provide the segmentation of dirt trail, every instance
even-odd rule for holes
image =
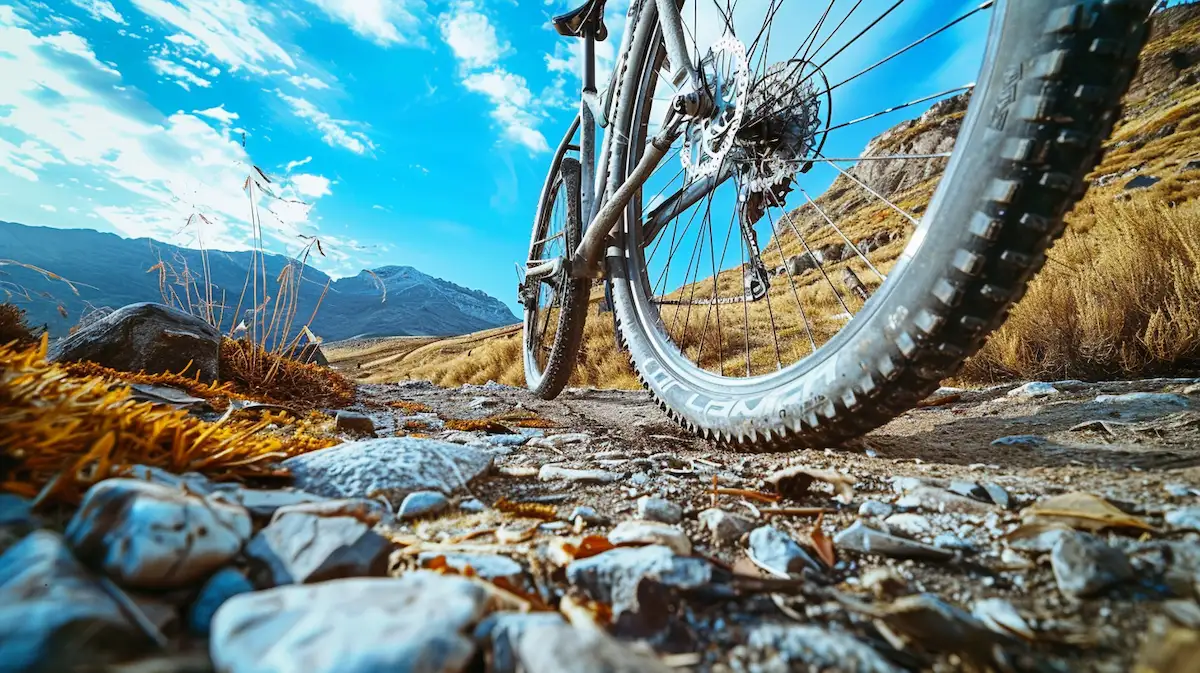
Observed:
[[[802,543],[812,539],[812,517],[771,515],[772,508],[826,508],[822,529],[829,538],[860,520],[889,529],[862,507],[909,513],[925,530],[909,536],[931,544],[962,544],[965,551],[950,562],[915,561],[839,550],[839,563],[829,572],[838,589],[863,592],[869,570],[886,569],[898,576],[906,594],[929,592],[968,611],[988,597],[1008,600],[1038,631],[1035,659],[1060,662],[1072,670],[1129,670],[1163,601],[1174,596],[1155,579],[1165,570],[1150,559],[1171,544],[1189,545],[1200,556],[1196,535],[1164,524],[1165,514],[1200,503],[1200,391],[1194,379],[1099,383],[1061,382],[1045,397],[1009,396],[1013,384],[980,391],[943,390],[930,401],[847,447],[805,449],[786,453],[738,454],[699,439],[678,427],[641,392],[571,389],[554,401],[540,401],[523,390],[494,384],[444,389],[421,383],[365,385],[360,409],[374,416],[380,436],[398,432],[417,417],[386,405],[399,400],[425,404],[443,419],[478,419],[531,412],[555,425],[546,434],[587,433],[582,441],[554,446],[531,443],[502,451],[496,461],[499,473],[473,485],[474,494],[488,506],[500,499],[551,504],[564,519],[576,506],[591,507],[612,524],[637,518],[639,497],[659,496],[683,508],[682,526],[699,554],[741,570],[747,568],[747,537],[734,544],[715,544],[699,513],[714,506],[750,519],[758,526],[770,523]],[[1020,511],[1040,499],[1075,491],[1097,495],[1149,523],[1163,536],[1104,538],[1128,554],[1138,579],[1081,601],[1062,594],[1048,553],[1015,552],[1005,537],[1021,523]],[[701,652],[697,670],[727,670],[729,649],[745,643],[745,632],[720,625],[792,622],[784,614],[820,625],[862,625],[838,607],[749,601],[688,609],[669,637],[654,640],[660,655]],[[856,490],[849,504],[835,501],[827,484],[814,485],[809,493],[767,504],[753,495],[773,490],[765,479],[779,469],[796,465],[851,474]],[[964,485],[998,485],[1009,506],[956,511],[961,502],[948,492]],[[506,520],[490,509],[493,519],[444,518],[423,524],[422,536],[455,537]],[[534,476],[544,466],[615,471],[621,478],[599,485]],[[962,661],[937,642],[919,642],[912,667],[954,671]],[[920,484],[936,485],[933,502],[905,505],[905,496]],[[488,435],[429,431],[431,436],[484,444]],[[713,497],[712,484],[749,493]]]

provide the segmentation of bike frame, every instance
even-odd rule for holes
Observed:
[[[526,263],[525,278],[526,284],[555,276],[566,265],[574,278],[599,278],[603,276],[601,254],[625,207],[657,167],[680,132],[682,118],[668,119],[659,133],[646,148],[641,160],[627,178],[619,185],[614,184],[610,172],[610,157],[615,134],[605,133],[600,155],[602,163],[598,172],[596,160],[596,129],[609,126],[617,88],[615,80],[610,82],[602,98],[596,90],[594,29],[589,26],[584,33],[584,54],[581,76],[583,83],[579,113],[556,150],[552,165],[557,165],[568,151],[579,150],[582,169],[580,201],[583,225],[583,238],[568,259],[530,260]],[[621,62],[627,58],[641,11],[655,11],[670,63],[678,64],[671,80],[678,86],[688,81],[694,86],[701,81],[688,54],[678,0],[653,0],[653,4],[634,2],[630,8],[618,54]],[[655,210],[649,227],[660,226],[698,201],[729,175],[725,174],[698,181]],[[535,245],[546,199],[554,185],[556,176],[552,173],[547,178],[542,191],[530,250]],[[577,130],[581,134],[578,146],[571,142]],[[614,78],[618,76],[622,68],[614,69]]]

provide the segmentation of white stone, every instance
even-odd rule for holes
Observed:
[[[94,485],[86,494],[80,508],[67,526],[65,536],[68,543],[85,563],[101,568],[116,581],[124,586],[149,589],[165,589],[187,587],[196,584],[236,556],[251,535],[251,518],[245,509],[212,496],[204,496],[150,482],[130,479],[110,479]]]
[[[887,517],[884,522],[892,533],[915,539],[923,538],[933,533],[933,527],[929,519],[918,514],[908,513],[898,513]]]
[[[408,494],[417,491],[435,490],[451,495],[490,470],[493,456],[476,448],[437,440],[408,437],[395,437],[351,442],[293,457],[283,462],[283,466],[291,471],[299,488],[314,494],[336,498],[374,498],[381,495],[397,507]]]
[[[1049,383],[1035,381],[1026,383],[1011,390],[1006,394],[1010,397],[1020,397],[1033,398],[1049,396],[1060,394],[1059,390]]]
[[[661,497],[643,496],[637,501],[637,512],[639,518],[671,524],[677,524],[681,522],[683,517],[683,511],[680,506]]]
[[[692,551],[692,544],[684,531],[679,527],[655,521],[639,520],[630,520],[619,523],[607,536],[610,542],[617,545],[640,544],[650,545],[655,544],[663,545],[671,549],[674,553],[685,556],[690,555]]]
[[[280,673],[299,670],[308,673],[380,673],[384,671],[419,671],[423,673],[457,673],[464,670],[475,654],[475,644],[468,634],[487,611],[487,593],[478,585],[464,578],[414,570],[396,579],[347,579],[302,586],[291,586],[235,596],[220,607],[213,621],[210,652],[216,669],[224,673]]]

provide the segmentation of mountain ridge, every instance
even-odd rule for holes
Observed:
[[[77,284],[78,296],[62,283],[48,279],[35,271],[10,264],[0,269],[0,289],[18,294],[22,288],[37,300],[20,302],[34,325],[45,325],[53,336],[62,336],[85,315],[99,308],[115,308],[139,301],[162,301],[159,273],[152,268],[161,261],[181,274],[185,267],[198,275],[206,253],[215,297],[225,296],[220,328],[226,332],[236,325],[234,311],[253,259],[251,251],[193,250],[144,237],[130,238],[90,229],[65,229],[0,221],[0,257],[51,271]],[[313,266],[304,265],[294,328],[304,325],[315,310],[312,331],[328,341],[365,336],[452,336],[519,322],[506,305],[482,291],[468,288],[404,265],[388,265],[335,280]],[[275,280],[286,265],[300,262],[282,255],[266,254],[266,276],[271,295],[277,291]],[[170,278],[166,281],[181,296],[186,292]],[[320,298],[328,282],[328,292]]]

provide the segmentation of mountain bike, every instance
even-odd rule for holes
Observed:
[[[536,395],[552,399],[566,386],[580,349],[589,303],[601,279],[610,293],[619,347],[626,349],[639,378],[670,417],[696,433],[743,451],[834,445],[868,432],[918,404],[985,343],[1045,261],[1045,251],[1063,231],[1063,216],[1086,191],[1085,176],[1097,163],[1137,64],[1152,0],[914,0],[631,0],[607,87],[597,90],[597,44],[610,37],[605,0],[591,0],[552,21],[559,34],[582,41],[580,112],[557,147],[541,194],[518,296],[525,309],[523,345],[527,384]]]

